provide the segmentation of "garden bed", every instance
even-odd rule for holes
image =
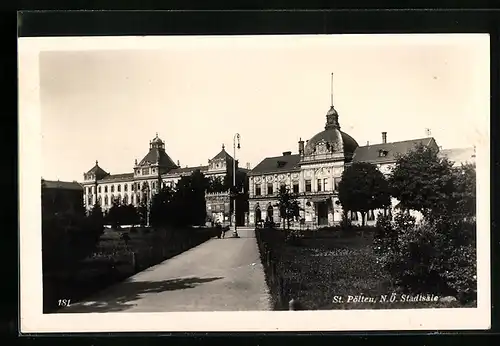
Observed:
[[[356,236],[348,235],[333,237],[304,237],[295,245],[284,243],[285,232],[271,229],[261,229],[258,239],[267,245],[259,247],[271,250],[273,263],[270,267],[266,264],[265,255],[263,260],[268,283],[275,305],[275,309],[279,310],[288,309],[288,303],[292,298],[299,301],[304,309],[313,310],[340,309],[354,309],[421,308],[454,307],[461,306],[456,302],[444,302],[402,301],[402,296],[398,294],[396,302],[383,304],[379,302],[382,295],[389,295],[397,291],[390,279],[377,264],[372,248],[372,238],[368,233],[363,236]],[[353,302],[357,300],[362,300],[367,297],[376,298],[378,302]],[[334,302],[335,297],[341,298],[343,302]],[[351,295],[351,302],[347,301]]]

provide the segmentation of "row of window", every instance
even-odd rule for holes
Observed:
[[[359,221],[358,215],[361,215],[357,212],[348,212],[347,217],[352,221]],[[375,214],[373,210],[369,210],[371,211],[367,212],[366,217],[367,221],[375,221],[376,219]],[[388,209],[387,212],[389,217],[392,218],[392,214],[391,209]]]
[[[328,183],[329,179],[325,178],[326,179],[316,179],[316,191],[320,192],[323,191],[329,191]],[[304,192],[312,192],[312,180],[305,180],[304,187]],[[273,195],[275,191],[274,190],[274,183],[267,183],[266,195]],[[262,192],[262,184],[255,184],[255,195],[258,196],[264,195]],[[299,183],[295,181],[292,185],[292,193],[299,193]],[[334,188],[336,192],[338,189],[338,185],[340,181],[340,178],[334,178]],[[286,184],[281,184],[280,187],[286,187]]]
[[[129,199],[128,195],[124,195],[123,198],[120,196],[104,196],[104,201],[103,205],[106,206],[110,205],[114,202],[120,202],[124,204],[129,204]],[[130,203],[133,204],[140,204],[138,203],[143,202],[146,200],[146,196],[144,194],[142,197],[138,194],[139,195],[131,195],[130,198]],[[89,196],[87,201],[89,206],[93,206],[93,197]],[[102,197],[98,195],[97,200],[100,203],[102,203]]]
[[[151,171],[150,168],[142,168],[142,170],[141,169],[137,169],[136,171],[136,175],[140,175],[142,171],[142,176],[143,175],[155,174],[156,170],[155,168],[151,168]]]
[[[349,212],[348,211],[347,216],[351,221],[359,221],[358,214],[359,216],[361,215],[357,212]],[[366,215],[366,220],[369,221],[375,221],[376,218],[373,210],[370,210]],[[275,208],[273,206],[269,205],[266,210],[267,212],[267,217],[273,217],[274,212]],[[281,217],[279,210],[279,208],[276,208],[279,217]],[[390,208],[388,212],[390,217],[391,217],[391,213]],[[259,210],[258,214],[259,216],[260,208]],[[303,212],[301,212],[301,215],[303,215]]]
[[[131,184],[130,185],[130,190],[133,191],[140,191],[141,189],[141,183],[133,183]],[[98,193],[102,193],[102,190],[104,190],[104,193],[108,193],[108,186],[106,185],[104,186],[98,186],[97,189]],[[89,186],[91,187],[87,187],[87,194],[90,194],[95,193],[95,186]],[[109,188],[110,192],[113,193],[115,192],[115,185],[110,185]],[[121,186],[123,185],[117,184],[116,187],[116,192],[121,192]],[[152,188],[155,189],[157,185],[157,181],[153,181],[151,185]],[[128,184],[124,184],[123,187],[123,191],[126,192],[128,191]],[[143,182],[143,187],[148,186],[149,186],[147,182]],[[104,189],[101,188],[103,187]]]

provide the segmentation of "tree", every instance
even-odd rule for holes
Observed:
[[[181,226],[201,225],[205,223],[206,217],[206,208],[205,193],[209,185],[209,181],[200,170],[197,170],[188,176],[184,176],[178,181],[174,191],[169,209],[170,216],[172,214],[171,222]]]
[[[126,205],[122,205],[121,207],[121,211],[120,215],[122,222],[122,224],[130,225],[134,226],[140,223],[140,219],[139,217],[138,210],[134,205],[130,204]]]
[[[47,196],[46,191],[42,190],[42,241],[43,271],[46,272],[63,270],[71,272],[75,265],[81,260],[93,253],[104,229],[104,221],[101,207],[97,202],[86,216],[84,206],[66,209],[61,207],[60,201],[64,198],[59,191],[51,191],[52,196]]]
[[[179,212],[184,225],[197,225],[204,224],[206,219],[206,209],[205,192],[208,186],[208,181],[200,170],[196,170],[189,176],[182,177],[179,181],[176,187],[176,192],[174,196],[176,207],[177,205],[177,212]]]
[[[224,180],[218,177],[211,177],[208,182],[207,192],[212,193],[217,193],[224,192],[228,190],[228,187]]]
[[[123,224],[123,211],[122,206],[118,200],[114,200],[113,202],[112,200],[112,205],[108,212],[107,217],[107,221],[111,226],[112,228],[117,229]]]
[[[104,229],[104,215],[100,203],[96,203],[90,211],[88,217],[88,219],[93,230],[97,233],[101,233]]]
[[[455,294],[463,301],[475,299],[477,289],[476,274],[476,225],[475,220],[476,188],[475,165],[467,164],[456,167],[447,158],[440,158],[435,150],[420,145],[405,155],[399,157],[389,180],[393,195],[401,201],[403,211],[411,209],[420,211],[425,216],[420,223],[409,222],[410,216],[404,212],[397,215],[393,223],[384,223],[378,235],[378,259],[388,271],[399,286],[410,292],[436,292],[444,295]],[[394,246],[382,246],[389,243]]]
[[[448,212],[454,213],[459,217],[469,218],[474,218],[476,214],[476,169],[475,164],[467,163],[458,167],[454,167],[452,171],[454,183],[454,189],[451,197],[453,200],[452,208]]]
[[[477,285],[476,277],[477,273],[476,260],[475,222],[463,219],[456,219],[445,213],[441,215],[429,214],[420,223],[416,223],[414,217],[404,212],[399,212],[392,222],[382,216],[377,221],[377,233],[375,239],[375,252],[377,256],[377,261],[390,275],[394,283],[405,292],[414,293],[432,293],[442,295],[455,295],[463,302],[476,299]]]
[[[290,231],[290,221],[295,219],[299,217],[299,212],[301,209],[295,195],[291,193],[289,187],[282,186],[279,191],[278,196],[278,202],[277,206],[279,209],[281,218],[285,220],[286,224],[286,229]]]
[[[138,206],[137,211],[139,222],[139,223],[142,227],[146,226],[147,222],[147,215],[148,211],[147,202],[145,201],[141,201]]]
[[[236,170],[236,180],[235,178],[236,187],[234,187],[233,180],[233,171],[231,170],[224,176],[223,183],[224,187],[224,191],[231,190],[232,193],[248,191],[248,180],[245,172],[240,170]]]
[[[427,215],[432,212],[443,212],[443,210],[451,210],[453,201],[449,198],[454,190],[454,176],[452,168],[453,164],[446,158],[439,157],[437,151],[430,147],[420,144],[404,155],[399,156],[389,178],[389,182],[391,194],[400,201],[400,205],[403,210],[415,210]]]
[[[390,196],[388,183],[384,176],[373,164],[361,162],[359,163],[354,163],[343,172],[341,181],[339,184],[339,199],[343,209],[347,211],[360,212],[362,216],[362,225],[365,226],[365,214],[371,210],[384,208],[390,206]]]
[[[173,196],[174,198],[175,191],[170,187],[164,186],[160,191],[160,192],[153,196],[151,204],[150,213],[150,222],[153,227],[164,227],[170,224],[174,223],[175,214]]]

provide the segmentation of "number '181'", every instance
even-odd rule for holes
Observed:
[[[70,299],[59,299],[58,302],[58,306],[65,307],[71,306],[70,305]]]

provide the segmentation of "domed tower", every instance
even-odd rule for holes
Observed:
[[[301,158],[301,162],[331,160],[343,160],[346,162],[351,162],[354,152],[358,146],[358,143],[349,135],[341,130],[339,122],[339,115],[333,104],[333,96],[332,98],[332,104],[326,115],[326,123],[323,131],[320,132],[313,136],[306,144],[304,149],[299,151]],[[299,147],[303,145],[300,141],[299,143]]]
[[[161,175],[166,173],[173,169],[178,168],[178,167],[165,151],[165,142],[158,137],[158,133],[156,133],[156,137],[149,142],[149,151],[145,157],[138,163],[136,162],[134,166],[134,177],[143,177],[156,178],[158,181],[157,189],[162,187]]]

